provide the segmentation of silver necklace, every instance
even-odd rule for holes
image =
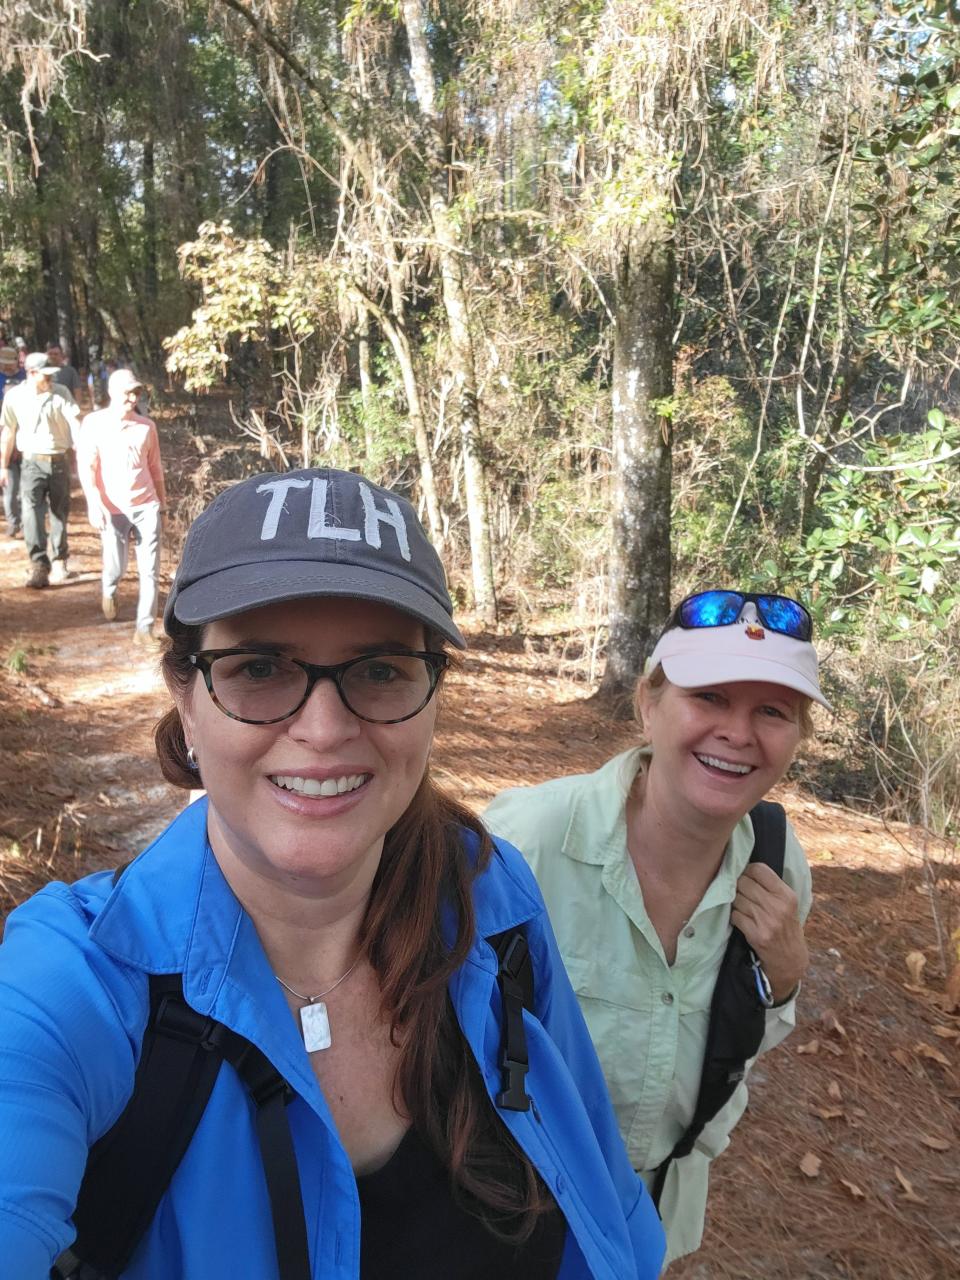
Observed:
[[[312,996],[305,995],[296,991],[278,976],[274,975],[279,984],[288,992],[304,1004],[299,1013],[301,1027],[305,1048],[308,1053],[329,1048],[332,1042],[328,1013],[322,998],[330,993],[339,986],[352,974],[360,959],[359,954],[350,967],[332,986]]]

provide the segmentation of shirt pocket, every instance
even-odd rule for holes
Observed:
[[[650,988],[640,974],[597,959],[569,956],[563,960],[601,1064],[622,1131],[626,1131],[645,1076],[649,1044],[648,1028],[651,1011]]]
[[[717,944],[710,947],[708,953],[698,955],[686,964],[675,964],[673,973],[681,1018],[689,1017],[692,1025],[702,1021],[704,1033],[709,1014],[716,983],[727,946],[728,935],[724,934]]]

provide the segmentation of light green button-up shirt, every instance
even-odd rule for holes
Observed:
[[[641,889],[627,851],[625,803],[645,750],[637,747],[617,756],[595,773],[556,779],[535,787],[506,790],[489,803],[484,816],[490,830],[516,844],[532,867],[544,895],[560,949],[604,1070],[621,1131],[633,1164],[652,1187],[654,1172],[690,1123],[698,1094],[713,990],[730,933],[729,917],[738,879],[747,866],[753,846],[753,827],[747,816],[735,828],[719,871],[679,936],[674,964],[668,966],[660,940],[645,911]],[[667,1236],[667,1261],[694,1251],[701,1243],[707,1197],[709,1163],[725,1146],[747,1103],[747,1086],[742,1083],[728,1103],[702,1131],[691,1154],[671,1164],[659,1204]],[[783,878],[798,895],[801,919],[806,919],[811,903],[811,877],[803,851],[788,824]],[[795,1000],[768,1012],[761,1054],[786,1037],[795,1025]]]

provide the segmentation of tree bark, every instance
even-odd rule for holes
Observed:
[[[669,227],[663,226],[658,236],[648,224],[641,237],[635,233],[621,256],[617,275],[613,375],[613,423],[614,491],[610,577],[609,635],[606,668],[598,695],[617,717],[629,716],[633,689],[669,611],[671,562],[671,446],[668,420],[660,403],[671,395],[674,280],[674,259]]]
[[[73,294],[73,274],[69,240],[65,230],[61,225],[57,233],[57,244],[55,282],[57,317],[57,326],[56,337],[62,348],[69,353],[71,362],[79,363],[77,336],[76,313]]]
[[[39,244],[42,288],[34,304],[34,321],[38,347],[54,340],[58,327],[56,276],[56,256],[50,238],[50,221],[47,209],[45,171],[43,165],[33,173],[38,218],[38,240]]]
[[[358,364],[361,399],[364,415],[364,445],[366,462],[370,467],[374,451],[374,442],[370,419],[372,403],[373,383],[371,368],[370,329],[370,320],[368,310],[361,304],[357,309]]]
[[[411,55],[411,74],[420,109],[429,129],[426,149],[431,186],[429,206],[440,268],[443,303],[448,323],[451,348],[451,370],[457,390],[471,556],[474,609],[484,622],[496,622],[497,612],[486,485],[483,464],[474,352],[460,258],[465,248],[450,213],[447,188],[448,168],[445,158],[442,124],[437,107],[434,71],[426,36],[426,22],[423,0],[402,0],[402,11]]]
[[[428,515],[428,522],[433,543],[440,549],[443,544],[443,528],[430,447],[409,338],[404,327],[358,290],[353,293],[360,307],[375,317],[391,344],[400,369],[409,420],[413,430],[415,447],[420,468],[420,480]]]
[[[153,136],[149,136],[144,139],[142,159],[143,207],[143,286],[146,335],[149,347],[148,356],[152,365],[159,367],[161,363],[161,350],[157,330],[159,293],[157,196],[155,178],[155,152]]]

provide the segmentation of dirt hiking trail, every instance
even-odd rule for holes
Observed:
[[[960,1275],[960,1021],[942,998],[945,975],[933,919],[957,917],[958,866],[935,864],[925,872],[919,834],[818,800],[801,788],[813,765],[802,756],[779,792],[813,866],[815,900],[808,930],[813,964],[803,989],[798,1030],[753,1071],[749,1111],[715,1168],[704,1249],[669,1272],[671,1280],[956,1280]],[[99,546],[76,486],[70,527],[72,580],[44,591],[24,590],[27,561],[22,541],[0,540],[0,916],[50,876],[68,879],[128,860],[181,808],[187,797],[162,781],[153,756],[151,730],[167,703],[155,656],[132,647],[136,582],[133,564],[121,586],[119,619],[107,623],[100,614]],[[444,696],[435,760],[438,777],[478,807],[500,788],[593,769],[632,740],[630,727],[609,725],[586,700],[587,685],[558,676],[557,647],[549,637],[491,636],[469,631],[471,648]],[[175,557],[170,535],[163,555],[167,585]],[[184,431],[181,468],[192,464]],[[172,493],[178,484],[164,445]]]

